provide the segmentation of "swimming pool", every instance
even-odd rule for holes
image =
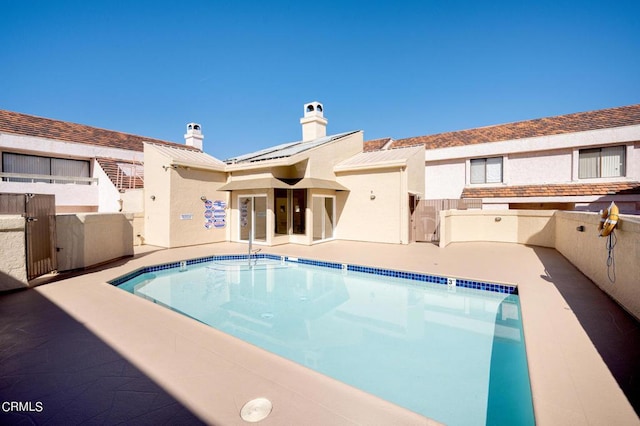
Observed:
[[[534,424],[524,342],[521,325],[519,300],[512,286],[372,268],[266,255],[261,254],[249,263],[245,256],[220,256],[145,268],[111,282],[121,288],[182,313],[227,333],[426,416],[451,425],[490,424]],[[473,289],[464,287],[484,288],[491,291]]]

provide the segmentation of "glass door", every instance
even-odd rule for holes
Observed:
[[[267,196],[240,196],[238,199],[239,203],[240,217],[240,240],[244,241],[248,241],[251,236],[252,241],[266,242],[267,238]]]
[[[253,241],[266,242],[267,238],[267,196],[255,196],[254,199],[254,218],[253,222],[254,226],[253,233]]]
[[[334,226],[334,197],[313,196],[313,240],[316,241],[333,238]]]

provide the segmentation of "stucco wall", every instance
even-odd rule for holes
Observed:
[[[169,160],[146,143],[144,148],[145,168],[145,176],[144,201],[145,211],[143,239],[145,244],[153,245],[163,247],[168,247],[170,243],[170,215],[168,214],[170,207],[170,186],[172,169],[165,169],[161,166],[170,164]]]
[[[56,230],[57,238],[56,245],[59,249],[57,257],[58,261],[58,271],[64,271],[90,267],[124,257],[133,255],[133,215],[126,215],[118,213],[88,213],[80,214],[56,215]]]
[[[473,210],[447,210],[440,212],[440,247],[444,247],[453,242],[467,242],[480,241],[516,243],[548,247],[555,247],[555,226],[554,211],[544,210],[495,210],[491,211]]]
[[[401,173],[399,169],[375,172],[368,171],[362,172],[342,172],[338,177],[338,182],[350,190],[337,192],[337,218],[336,239],[390,243],[400,243],[403,236],[401,228],[402,203],[408,206],[407,184],[401,182]],[[375,199],[371,200],[371,195],[375,195]],[[404,186],[405,192],[401,191]]]
[[[0,182],[0,192],[15,193],[54,194],[56,198],[56,209],[66,208],[67,210],[71,209],[78,211],[97,210],[98,206],[99,190],[99,186],[94,184],[90,185],[62,184],[36,183],[12,182]]]
[[[605,292],[639,320],[640,318],[640,218],[636,216],[621,215],[619,225],[614,231],[616,242],[612,255],[616,265],[610,268],[606,266],[609,255],[606,245],[607,238],[600,237],[597,228],[600,218],[597,213],[559,211],[556,215],[556,232],[555,245],[557,250]],[[578,226],[584,226],[584,232],[577,231]],[[616,280],[611,281],[610,276]]]
[[[505,156],[503,173],[505,185],[543,184],[548,183],[592,183],[616,181],[640,181],[640,125],[617,128],[513,140],[425,150],[425,199],[459,198],[469,176],[469,158]],[[610,146],[626,145],[626,172],[624,177],[616,178],[608,178],[578,179],[578,150],[584,148]],[[573,202],[589,200],[587,195],[559,201]],[[549,201],[535,199],[535,203]]]
[[[333,180],[336,177],[333,171],[333,167],[340,162],[362,151],[363,145],[363,132],[360,131],[331,143],[322,145],[304,154],[309,156],[309,162],[305,172],[305,177],[310,177]]]
[[[465,159],[456,159],[448,161],[427,162],[425,168],[425,199],[455,199],[459,198],[465,186]]]
[[[139,213],[144,212],[144,189],[127,189],[124,193],[120,193],[120,198],[122,202],[122,213]]]
[[[424,154],[422,149],[416,151],[416,153],[410,156],[407,160],[407,166],[406,170],[407,176],[407,188],[410,193],[416,194],[425,199],[425,175]]]
[[[620,222],[615,231],[616,244],[613,250],[614,267],[607,267],[609,253],[606,246],[607,239],[600,237],[597,228],[601,216],[596,213],[568,211],[504,210],[486,211],[472,210],[468,211],[450,210],[440,212],[441,228],[440,248],[454,242],[484,241],[518,243],[555,248],[583,273],[635,317],[640,319],[640,216],[620,215]],[[585,227],[583,231],[577,230],[581,226]]]
[[[131,213],[127,214],[127,217],[133,216],[132,222],[133,232],[133,242],[134,246],[145,245],[144,236],[144,218],[145,216],[143,212],[139,212],[137,213]]]
[[[96,160],[92,160],[93,176],[99,179],[99,203],[98,212],[119,212],[121,207],[120,201],[120,194],[118,190]]]
[[[23,217],[18,215],[0,215],[0,291],[11,290],[28,286],[27,278],[26,263],[25,236],[25,221]]]
[[[201,196],[213,202],[219,200],[228,204],[228,192],[218,190],[226,181],[226,173],[201,170],[189,170],[180,168],[176,170],[169,170],[171,178],[171,191],[169,217],[170,234],[169,247],[177,247],[226,241],[226,229],[229,225],[228,219],[225,228],[205,228],[205,206]],[[228,216],[229,209],[226,210]]]
[[[203,196],[212,201],[219,200],[228,202],[228,192],[218,190],[226,181],[226,173],[181,166],[171,167],[172,159],[165,156],[149,144],[145,144],[144,152],[145,158],[145,183],[144,200],[145,208],[143,243],[167,248],[226,241],[228,222],[225,228],[205,228],[205,209]]]
[[[572,176],[572,150],[568,149],[563,151],[554,151],[510,154],[508,158],[505,162],[505,174],[509,178],[505,181],[510,185],[522,185],[552,183],[562,183],[571,182]]]

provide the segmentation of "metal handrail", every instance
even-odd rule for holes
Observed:
[[[87,183],[91,184],[93,183],[98,184],[98,178],[84,177],[63,176],[51,175],[30,174],[14,173],[6,173],[0,172],[0,177],[4,181],[11,181],[7,180],[12,178],[27,179],[31,179],[31,183],[37,183],[36,180],[45,180],[50,182],[41,182],[44,183],[58,183],[58,181],[64,183]]]

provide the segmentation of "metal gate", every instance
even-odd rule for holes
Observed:
[[[56,270],[57,268],[56,246],[55,195],[31,194],[0,194],[0,214],[18,214],[24,216],[26,221],[25,234],[27,279],[32,279]]]
[[[457,209],[461,210],[472,209],[480,209],[482,206],[482,199],[434,199],[430,200],[418,200],[412,214],[412,220],[414,224],[415,234],[415,241],[422,242],[438,242],[440,239],[440,218],[439,214],[441,210]]]

